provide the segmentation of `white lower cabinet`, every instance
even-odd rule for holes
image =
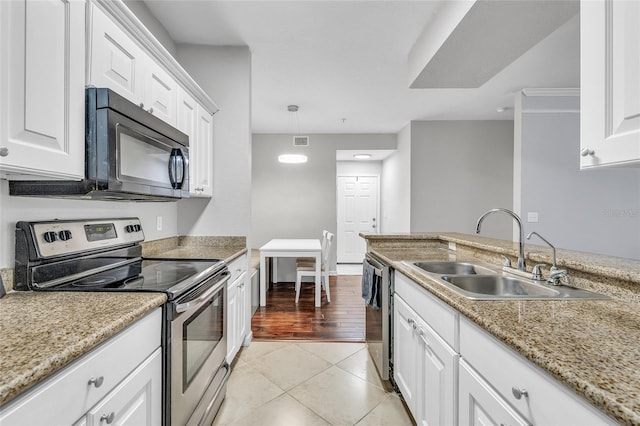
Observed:
[[[396,293],[394,301],[394,378],[414,418],[419,425],[457,425],[457,413],[456,409],[457,391],[456,387],[458,355],[454,349],[443,340],[435,329],[424,320],[421,310],[423,304],[442,303],[428,299],[433,297],[425,293],[421,295],[425,300],[415,304],[415,297],[409,298],[411,305],[401,296],[410,292],[403,280],[409,279],[396,273]],[[416,306],[417,310],[411,309]]]
[[[161,343],[162,313],[159,308],[148,315],[15,399],[0,409],[0,424],[15,426],[50,425],[160,425],[162,417],[162,368]]]
[[[615,422],[546,373],[464,317],[460,319],[460,351],[462,359],[460,371],[460,421],[473,415],[474,405],[481,407],[489,418],[496,420],[508,415],[503,410],[517,413],[522,423],[515,424],[550,425],[613,425]],[[475,377],[482,385],[463,387],[463,375]],[[471,383],[471,379],[465,378],[464,384]],[[509,424],[498,420],[495,424]],[[467,371],[463,374],[463,364]],[[486,424],[470,422],[469,424]]]
[[[418,425],[537,425],[541,426],[584,425],[615,425],[613,420],[544,371],[443,302],[409,278],[395,271],[394,319],[394,379],[405,401]]]
[[[247,334],[247,325],[249,320],[247,303],[251,301],[246,298],[251,295],[246,291],[247,271],[247,256],[243,255],[229,264],[229,269],[231,273],[231,277],[227,289],[228,312],[227,313],[227,362],[231,363],[239,350]]]
[[[516,425],[529,425],[529,423],[523,418],[476,372],[462,359],[459,367],[459,421],[460,425],[479,426],[484,426],[493,425],[497,426]]]

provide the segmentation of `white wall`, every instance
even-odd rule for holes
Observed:
[[[396,145],[395,134],[311,134],[309,147],[292,147],[292,135],[276,134],[253,134],[252,211],[252,227],[253,247],[258,248],[273,238],[320,238],[323,228],[335,234],[337,225],[336,198],[336,150],[365,149],[394,149]],[[305,164],[282,164],[277,162],[277,156],[286,152],[305,153],[309,161]],[[331,270],[335,270],[335,244],[331,254]],[[296,277],[281,275],[281,280],[294,281]],[[292,266],[284,265],[285,274],[294,270]]]
[[[414,121],[411,125],[411,231],[450,231],[474,234],[477,218],[490,208],[501,207],[510,208],[512,203],[513,159],[513,121]],[[497,215],[483,222],[482,235],[496,238],[511,239],[512,219],[504,215]]]
[[[0,268],[14,268],[15,242],[14,235],[15,223],[22,220],[29,221],[60,219],[74,219],[120,217],[140,217],[146,240],[153,240],[177,235],[177,219],[178,211],[176,202],[116,202],[73,200],[48,198],[17,197],[9,196],[8,181],[0,179]],[[156,230],[156,216],[162,216],[163,228],[160,232]]]
[[[251,217],[251,54],[248,47],[221,47],[186,45],[177,45],[177,59],[203,89],[216,103],[221,110],[214,115],[213,171],[213,199],[192,199],[180,201],[178,205],[179,218],[178,231],[181,235],[226,235],[247,236],[249,242]]]
[[[404,232],[410,232],[411,194],[411,123],[397,133],[397,150],[390,156],[383,161],[381,177],[381,232],[385,233]]]
[[[339,161],[335,164],[337,168],[336,172],[336,176],[381,176],[382,161]]]
[[[516,120],[520,121],[522,152],[521,159],[521,207],[525,221],[528,212],[538,212],[539,223],[526,223],[526,231],[537,231],[559,248],[590,252],[635,259],[640,259],[640,169],[611,168],[585,171],[579,171],[580,121],[578,96],[521,96],[522,108],[521,114],[516,114]],[[532,238],[531,243],[543,245],[542,241]]]

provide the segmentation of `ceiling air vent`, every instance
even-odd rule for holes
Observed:
[[[309,136],[293,136],[293,146],[298,147],[305,146],[309,146]]]

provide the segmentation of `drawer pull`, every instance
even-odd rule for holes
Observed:
[[[417,331],[419,336],[424,343],[429,349],[430,347],[430,345],[427,339],[426,338],[426,334],[423,328],[419,327],[418,326]]]
[[[103,384],[104,378],[103,376],[100,376],[96,378],[94,377],[90,378],[88,382],[88,385],[93,385],[97,388],[98,388]]]
[[[524,389],[519,389],[515,387],[512,387],[512,392],[514,396],[517,400],[520,400],[523,396],[526,398],[528,398],[528,391]]]
[[[410,317],[407,321],[410,326],[415,330],[416,328],[415,320],[414,320],[411,318]]]
[[[115,412],[111,412],[110,414],[103,414],[100,418],[100,420],[101,424],[104,420],[107,424],[111,424],[113,421],[115,417]]]

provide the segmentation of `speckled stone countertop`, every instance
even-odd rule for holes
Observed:
[[[222,259],[229,262],[247,252],[245,237],[175,237],[159,240],[151,241],[143,243],[143,257],[152,258],[178,258],[201,259]]]
[[[161,293],[145,293],[33,292],[9,291],[0,301],[0,402],[1,406],[79,357],[157,307],[166,302],[166,296]],[[222,259],[229,262],[247,252],[245,237],[174,237],[143,243],[143,257],[158,258]],[[12,270],[5,269],[1,271],[7,289],[12,290]]]
[[[125,328],[166,301],[166,295],[159,293],[100,293],[78,292],[9,292],[0,302],[0,407],[4,404]]]
[[[458,295],[427,275],[401,262],[408,260],[476,260],[489,261],[500,268],[500,255],[517,256],[517,243],[461,234],[403,234],[399,235],[365,236],[371,251],[474,322],[558,379],[562,383],[622,424],[640,425],[640,262],[630,259],[624,259],[560,250],[558,254],[559,264],[570,271],[574,285],[610,295],[612,300],[524,301],[473,301]],[[550,262],[550,256],[542,252],[545,248],[526,245],[527,259]],[[448,249],[450,241],[458,244],[456,252]]]

